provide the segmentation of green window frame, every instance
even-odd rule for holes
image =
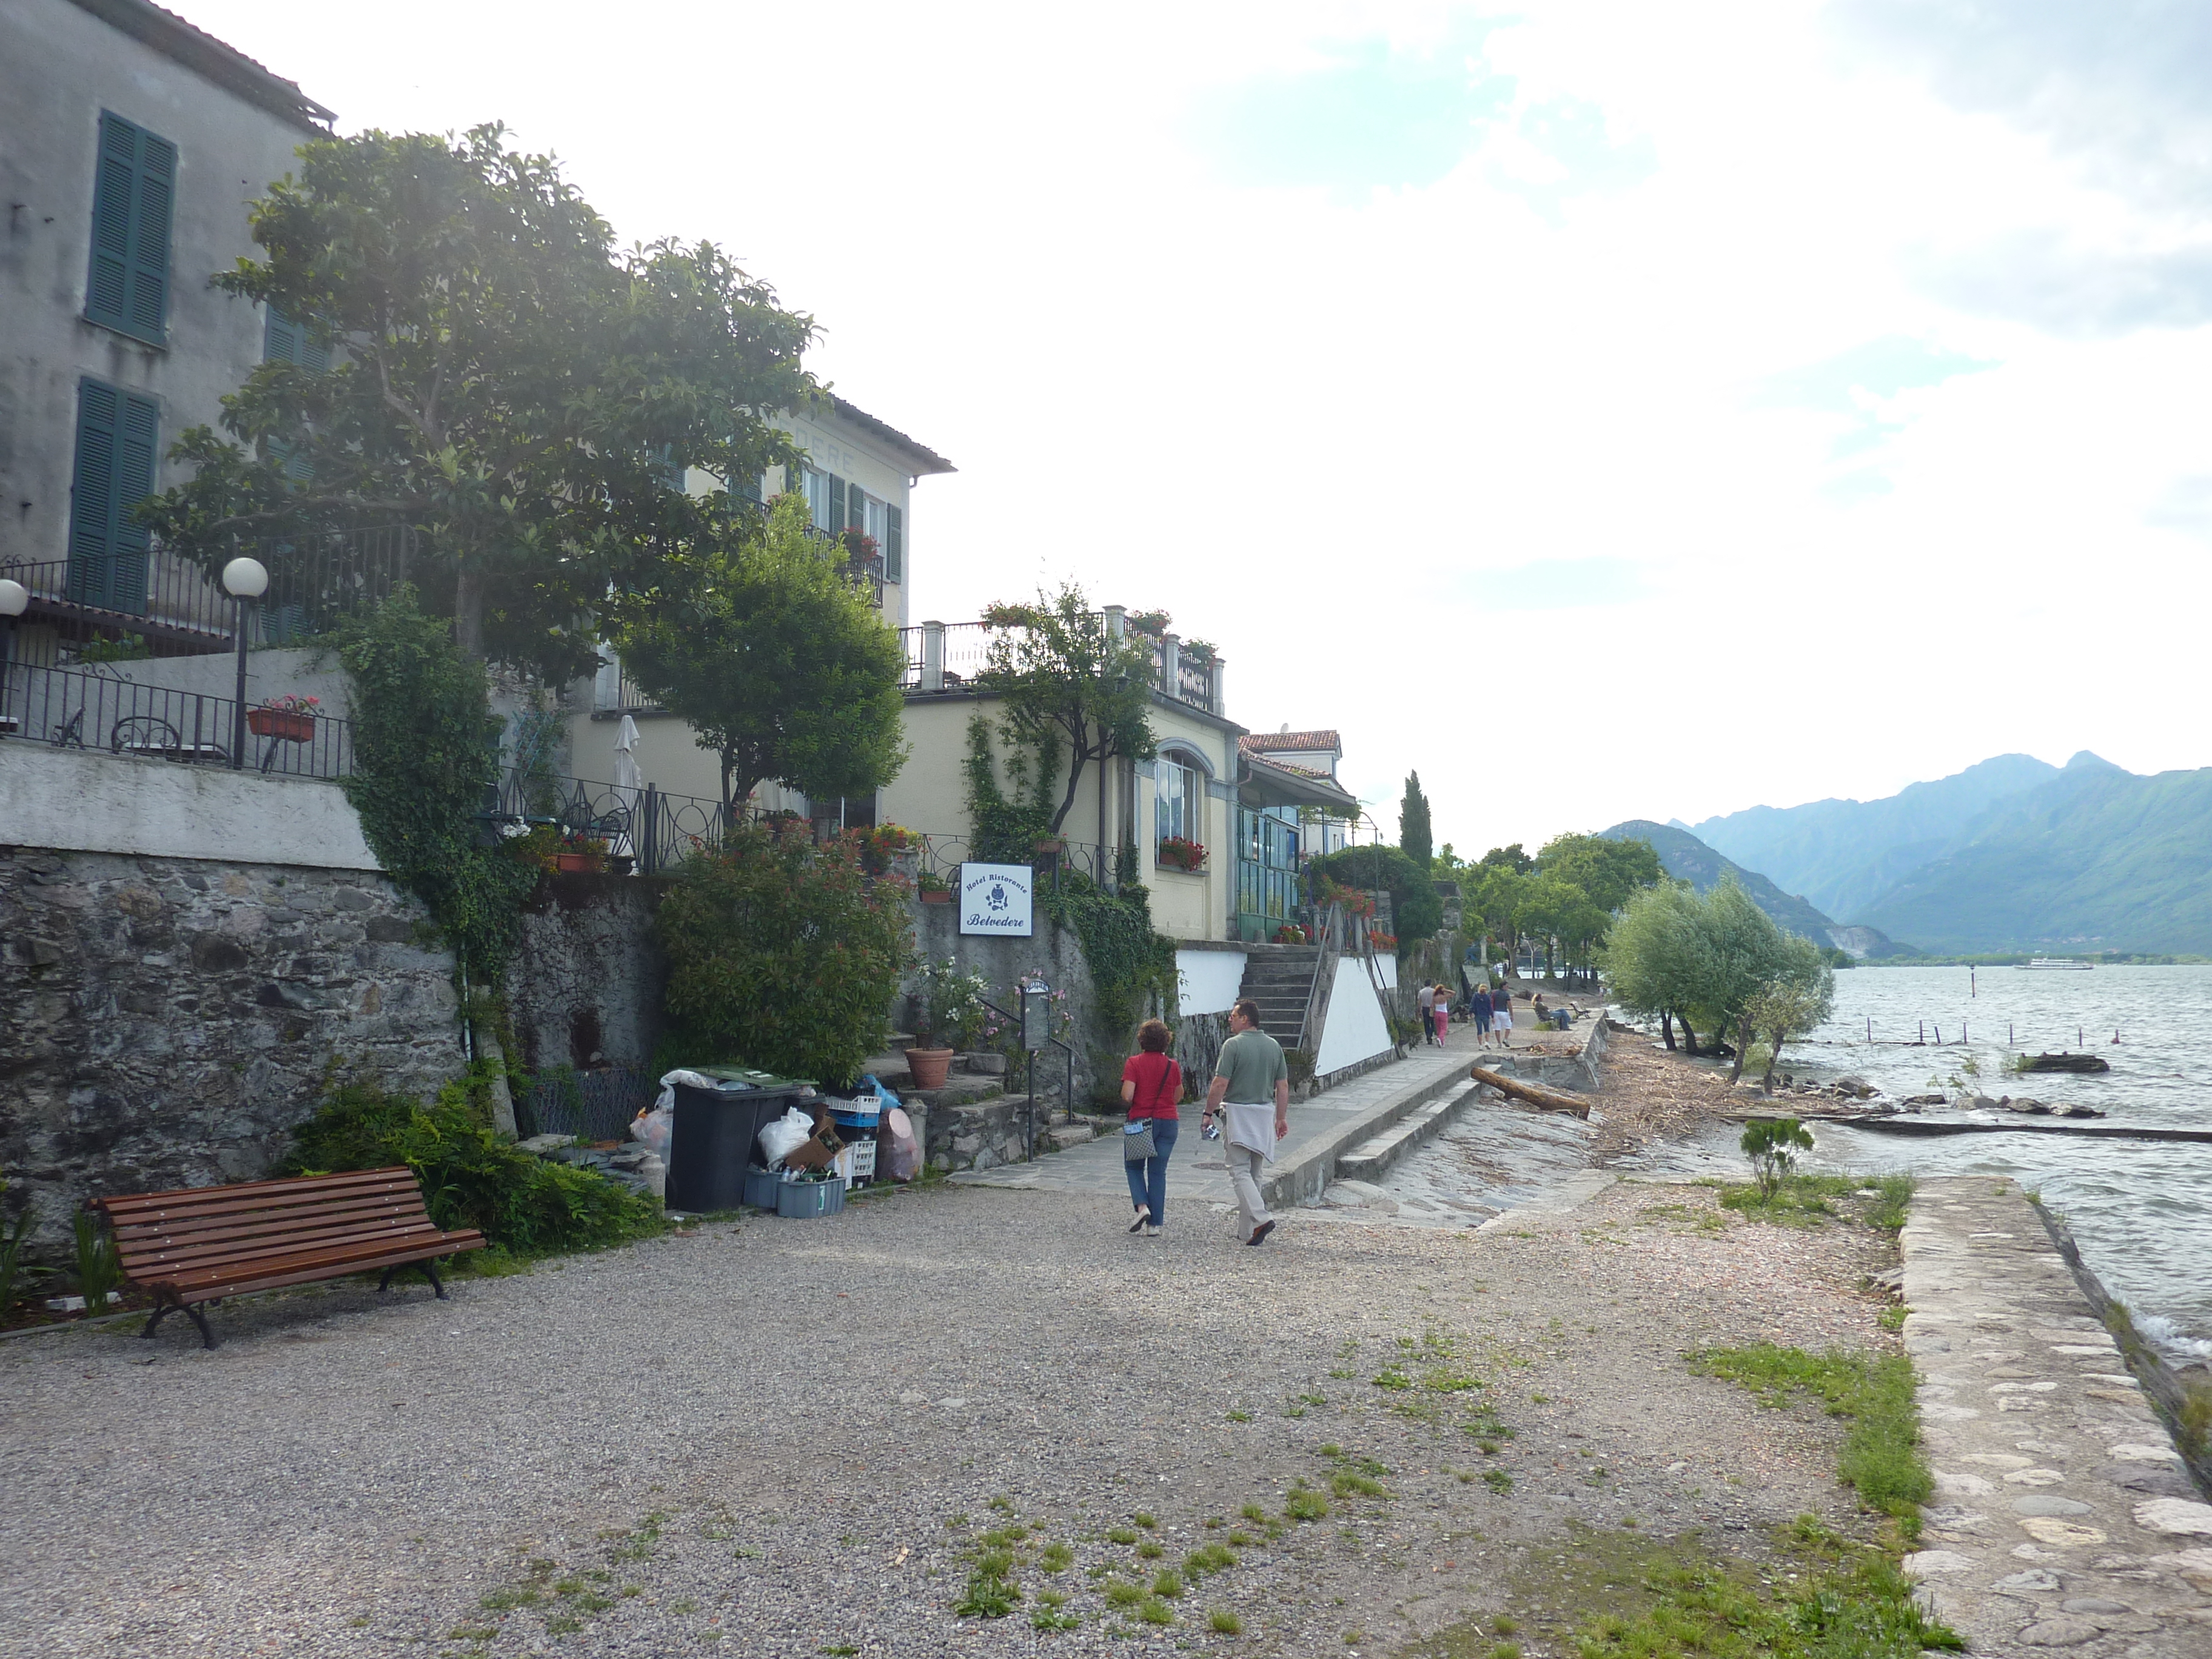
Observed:
[[[159,405],[155,400],[87,378],[82,379],[70,500],[68,593],[74,603],[131,614],[144,614],[150,539],[149,527],[131,516],[131,509],[153,492],[159,437]]]
[[[177,158],[177,145],[110,112],[100,112],[92,217],[90,261],[84,316],[88,320],[155,345],[166,343],[166,307]]]

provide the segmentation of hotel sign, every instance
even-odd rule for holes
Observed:
[[[999,935],[1025,938],[1033,936],[1033,870],[1028,866],[963,862],[959,867],[959,932],[963,935]]]

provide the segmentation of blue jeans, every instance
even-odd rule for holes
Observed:
[[[1133,1206],[1145,1206],[1150,1208],[1152,1224],[1159,1225],[1164,1222],[1167,1164],[1179,1132],[1179,1121],[1173,1119],[1150,1119],[1156,1152],[1151,1159],[1124,1163]]]

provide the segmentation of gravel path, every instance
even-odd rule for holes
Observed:
[[[349,1285],[219,1310],[224,1347],[205,1354],[181,1320],[141,1344],[131,1325],[0,1344],[0,1653],[46,1656],[457,1653],[878,1655],[1382,1652],[1528,1589],[1528,1549],[1576,1520],[1664,1536],[1693,1528],[1745,1551],[1801,1510],[1859,1526],[1832,1475],[1834,1425],[1686,1373],[1681,1351],[1705,1340],[1876,1346],[1875,1304],[1854,1287],[1894,1249],[1863,1229],[1782,1231],[1717,1212],[1710,1189],[1618,1184],[1575,1212],[1480,1233],[1289,1218],[1261,1251],[1231,1243],[1222,1214],[1194,1214],[1158,1242],[1121,1234],[1122,1204],[1078,1195],[939,1188],[871,1199],[822,1224],[751,1220],[455,1289],[451,1304]],[[956,1619],[969,1539],[1013,1516],[1073,1547],[1074,1565],[1054,1577],[1024,1565],[1023,1607],[996,1622]],[[1165,1628],[1108,1612],[1089,1567],[1152,1571],[1243,1528],[1240,1562],[1180,1598]],[[1279,1520],[1294,1481],[1322,1488],[1367,1459],[1389,1496],[1350,1492],[1310,1524]],[[1083,1623],[1066,1633],[1032,1631],[1037,1590],[1060,1583]],[[1165,1554],[1154,1565],[1106,1535],[1143,1511]],[[1243,1636],[1211,1632],[1209,1608],[1238,1612]],[[1237,1518],[1248,1503],[1264,1509],[1279,1537]],[[1416,1388],[1375,1385],[1395,1360]]]

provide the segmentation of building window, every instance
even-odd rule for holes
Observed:
[[[88,319],[154,344],[164,343],[177,146],[114,114],[101,112],[98,162],[94,191],[92,244],[85,314]]]
[[[265,308],[264,330],[264,361],[289,362],[317,374],[327,370],[330,365],[330,346],[314,338],[308,331],[271,306]],[[264,440],[270,458],[283,468],[288,481],[301,484],[313,479],[313,465],[304,457],[294,454],[289,443],[272,438]]]
[[[817,530],[833,533],[846,528],[859,529],[873,539],[884,560],[884,580],[894,583],[903,581],[904,527],[902,508],[869,495],[855,483],[809,468],[805,471],[805,491],[811,522]]]
[[[149,528],[131,517],[131,509],[153,491],[159,428],[158,404],[88,378],[82,380],[70,501],[69,593],[75,603],[132,614],[145,612],[149,537]]]
[[[1202,775],[1194,768],[1177,760],[1164,757],[1156,763],[1156,842],[1172,837],[1202,842],[1204,787]]]

